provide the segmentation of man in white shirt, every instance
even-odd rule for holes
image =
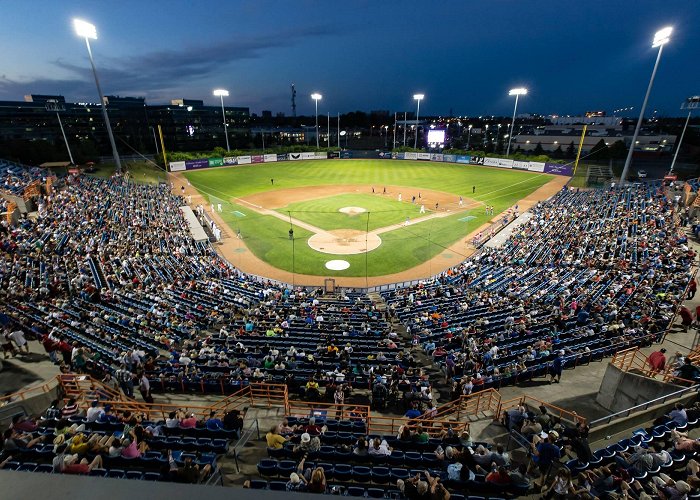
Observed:
[[[91,403],[91,407],[86,411],[86,417],[88,422],[94,422],[98,420],[100,416],[104,413],[104,408],[100,407],[98,401],[96,400]]]

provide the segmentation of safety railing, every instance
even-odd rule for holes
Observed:
[[[463,395],[459,398],[437,407],[435,412],[419,417],[415,420],[419,421],[431,419],[440,419],[451,418],[459,420],[463,417],[474,416],[488,412],[497,413],[501,398],[500,392],[493,388],[483,390],[467,395]]]
[[[393,435],[398,436],[402,427],[407,427],[413,431],[420,426],[431,437],[436,437],[440,436],[450,428],[456,436],[464,432],[469,432],[469,423],[450,419],[435,419],[417,420],[404,417],[392,417],[376,415],[370,415],[367,420],[368,434],[385,435]]]
[[[360,420],[368,422],[370,413],[370,407],[366,405],[340,404],[296,400],[287,402],[286,414],[290,416],[305,418],[315,416],[317,417],[334,418],[342,420]]]
[[[613,420],[630,416],[632,413],[644,411],[654,406],[661,405],[671,400],[677,399],[698,392],[700,385],[694,385],[671,393],[631,407],[592,421],[588,424],[592,428],[598,426],[609,424]]]
[[[580,422],[585,425],[586,419],[578,414],[574,411],[568,410],[538,399],[528,395],[524,395],[512,399],[503,401],[500,403],[498,411],[494,419],[500,418],[505,412],[521,405],[530,408],[534,407],[538,408],[544,406],[549,414],[562,420],[573,423]]]
[[[19,401],[23,401],[27,399],[38,395],[47,393],[56,388],[59,384],[58,379],[53,378],[40,385],[38,385],[10,394],[0,397],[0,406],[4,406]]]
[[[649,372],[647,364],[647,357],[641,353],[638,347],[633,347],[616,352],[610,363],[625,373],[631,370],[636,370],[646,375]]]

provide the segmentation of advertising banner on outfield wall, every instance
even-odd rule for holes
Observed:
[[[315,159],[315,152],[304,152],[302,153],[301,154],[301,159],[306,160],[311,160]]]
[[[264,158],[264,162],[276,162],[277,160],[278,155],[276,154],[265,154],[263,158]]]
[[[258,164],[256,163],[261,163],[265,160],[264,159],[263,155],[252,155],[251,158],[251,163]]]
[[[214,167],[223,166],[223,158],[210,158],[208,159],[209,167]]]
[[[515,169],[524,170],[528,170],[530,162],[528,161],[513,160],[512,163],[512,168]]]
[[[545,167],[545,163],[543,162],[529,162],[528,170],[530,171],[537,172],[543,172]]]
[[[318,160],[323,160],[328,159],[328,153],[326,152],[316,152],[314,158]]]
[[[457,162],[457,155],[447,154],[443,154],[442,157],[442,161],[444,162],[448,162],[453,163]]]
[[[405,153],[402,152],[392,153],[392,158],[401,160],[405,159]]]
[[[238,156],[237,159],[239,165],[245,164],[249,164],[253,161],[252,160],[251,156],[247,155],[245,156]]]
[[[175,162],[170,162],[169,164],[171,173],[172,172],[178,171],[182,171],[186,170],[186,168],[185,161],[179,161]]]
[[[277,161],[287,161],[288,159],[288,155],[286,154],[277,154]]]
[[[288,155],[288,159],[291,161],[295,161],[303,159],[302,158],[302,153],[289,153]]]
[[[194,160],[189,160],[185,161],[186,168],[187,170],[204,168],[208,168],[209,166],[209,160],[207,159],[198,159]]]
[[[572,164],[561,164],[546,162],[544,168],[544,173],[549,173],[557,175],[572,176]]]
[[[226,165],[235,165],[238,163],[237,158],[238,157],[230,156],[228,157],[224,157],[223,160],[223,164]]]
[[[329,160],[330,159],[333,159],[340,158],[340,152],[338,151],[329,151],[327,156]]]
[[[483,165],[504,168],[511,168],[512,166],[513,160],[507,159],[486,157],[483,161]]]
[[[459,163],[467,163],[465,164],[471,163],[471,161],[472,157],[468,155],[457,155],[456,162]]]
[[[381,151],[383,152],[379,152],[378,155],[380,159],[392,159],[392,154],[391,152],[387,152]]]
[[[443,154],[436,153],[432,153],[434,154],[431,154],[431,161],[442,162],[443,160]]]
[[[340,156],[341,159],[349,159],[353,157],[352,151],[341,151]]]
[[[471,156],[469,162],[471,164],[480,165],[484,165],[485,158],[484,157],[476,156]]]
[[[414,152],[405,152],[404,155],[404,159],[409,160],[417,160],[418,158],[418,153]]]
[[[418,153],[417,154],[417,159],[420,160],[430,160],[431,158],[431,154],[429,153],[424,152],[420,152]]]

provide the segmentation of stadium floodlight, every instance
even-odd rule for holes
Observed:
[[[468,139],[467,150],[471,149],[470,148],[470,145],[471,131],[474,125],[470,124],[468,126]]]
[[[416,125],[416,127],[414,145],[414,149],[417,149],[417,143],[419,127],[419,116],[420,104],[421,100],[423,100],[425,96],[421,93],[418,93],[413,95],[413,99],[417,101]]]
[[[320,93],[316,92],[312,94],[311,93],[311,97],[315,102],[315,125],[316,141],[316,145],[318,149],[319,147],[319,137],[318,114],[318,101],[322,99],[323,96]]]
[[[92,24],[82,20],[78,19],[74,19],[73,24],[77,35],[84,38],[93,39],[97,39],[96,27]]]
[[[528,92],[527,88],[521,87],[519,88],[514,88],[509,91],[510,96],[514,95],[516,96],[511,126],[511,130],[509,135],[509,139],[507,149],[506,156],[508,156],[510,151],[511,142],[513,134],[515,121],[517,110],[518,100],[520,95],[526,95]]]
[[[106,107],[105,99],[101,89],[97,72],[93,57],[89,40],[92,39],[97,39],[96,26],[80,19],[74,19],[73,24],[77,35],[85,39],[87,49],[98,93],[100,99],[101,107],[115,163],[115,168],[117,172],[122,172],[121,164],[115,141],[113,135]]]
[[[656,32],[653,39],[652,48],[658,47],[658,51],[657,56],[650,79],[641,109],[640,113],[630,145],[620,180],[620,185],[624,185],[630,168],[634,151],[634,147],[636,143],[643,120],[645,111],[650,94],[661,57],[664,45],[669,42],[672,31],[672,27],[666,27]]]
[[[700,107],[700,96],[694,96],[687,98],[685,102],[681,105],[681,109],[688,109],[688,115],[686,120],[679,140],[677,146],[668,175],[672,174],[681,145],[692,113],[692,110]]]
[[[212,92],[214,96],[219,96],[221,101],[222,115],[226,145],[228,151],[230,151],[229,138],[228,140],[227,125],[225,115],[225,110],[223,98],[229,96],[229,91],[224,89],[216,89]]]
[[[653,48],[659,47],[669,42],[670,40],[670,36],[673,30],[673,27],[666,27],[656,32],[653,40],[652,47]]]

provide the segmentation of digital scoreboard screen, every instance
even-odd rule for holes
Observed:
[[[430,144],[443,144],[445,141],[445,129],[430,129],[428,132],[427,142]]]

